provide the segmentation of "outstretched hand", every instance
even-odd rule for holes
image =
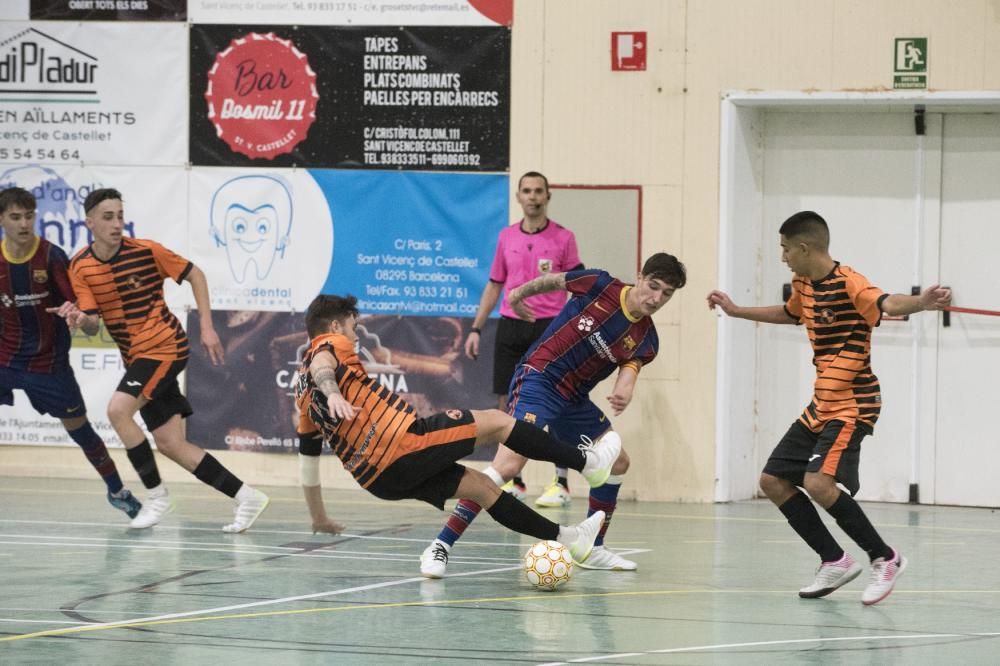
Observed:
[[[920,296],[920,302],[923,310],[940,310],[950,305],[951,301],[951,289],[936,284],[929,287],[922,292]]]
[[[327,516],[321,520],[313,521],[312,525],[313,533],[324,533],[334,535],[340,534],[342,532],[346,529],[345,525],[341,524]]]
[[[731,299],[728,294],[720,290],[713,290],[708,295],[706,299],[710,310],[714,309],[718,306],[722,311],[728,315],[732,315],[736,308],[736,306]]]

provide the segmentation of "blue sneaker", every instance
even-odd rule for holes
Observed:
[[[122,511],[130,518],[135,518],[138,514],[142,507],[141,502],[136,498],[132,494],[128,489],[124,488],[116,494],[113,494],[109,491],[106,498],[113,507]]]

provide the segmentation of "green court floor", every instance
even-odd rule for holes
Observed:
[[[328,509],[349,527],[341,537],[311,535],[303,500],[296,488],[268,488],[273,504],[248,534],[226,535],[219,529],[231,516],[230,501],[201,485],[173,485],[176,510],[154,529],[128,530],[125,518],[105,504],[101,482],[0,478],[0,664],[409,664],[413,663],[814,664],[1000,664],[1000,516],[988,509],[865,504],[866,511],[888,539],[911,559],[896,591],[880,605],[864,608],[859,600],[868,573],[824,600],[800,600],[795,591],[811,580],[816,561],[773,506],[762,500],[723,505],[621,503],[607,542],[639,563],[638,573],[577,570],[568,585],[552,593],[535,591],[523,578],[519,559],[533,540],[506,532],[484,513],[454,550],[447,579],[432,581],[419,576],[418,556],[447,515],[418,502],[384,503],[359,490],[327,492]],[[555,520],[575,523],[585,515],[585,500],[575,499],[572,507],[548,512]],[[834,534],[859,560],[863,554],[833,526]]]

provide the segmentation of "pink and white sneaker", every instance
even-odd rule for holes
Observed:
[[[867,605],[873,605],[881,601],[891,593],[899,576],[905,571],[908,563],[907,559],[893,549],[893,558],[888,561],[884,558],[878,558],[871,563],[872,569],[869,583],[862,595],[862,604]]]
[[[811,585],[800,589],[799,594],[800,598],[819,598],[828,595],[847,583],[857,578],[863,570],[863,566],[855,560],[849,553],[845,552],[839,560],[832,562],[824,562],[818,567],[814,581]]]

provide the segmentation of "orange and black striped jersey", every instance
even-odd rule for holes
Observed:
[[[817,374],[812,401],[799,418],[813,432],[820,431],[831,420],[856,421],[873,428],[879,416],[881,404],[880,385],[870,366],[871,330],[881,322],[881,304],[888,295],[872,285],[863,275],[837,263],[827,277],[814,281],[799,275],[794,275],[792,295],[784,306],[787,314],[805,325],[814,354],[813,360]]]
[[[179,321],[169,310],[164,302],[163,285],[165,278],[172,278],[180,284],[194,266],[191,262],[152,240],[124,238],[118,252],[105,262],[93,254],[92,246],[85,247],[75,255],[70,264],[71,283],[78,298],[78,307],[87,314],[100,314],[109,333],[117,344],[127,365],[139,357],[163,360],[178,360],[187,358],[189,351],[187,336]]]
[[[415,450],[411,437],[407,437],[409,429],[417,419],[414,409],[399,396],[368,376],[355,351],[353,343],[345,336],[338,334],[324,334],[311,340],[296,377],[294,390],[299,413],[298,435],[321,435],[362,487],[367,487],[392,463],[404,455]],[[324,350],[333,354],[337,361],[336,378],[340,392],[359,412],[353,420],[345,421],[332,418],[328,409],[326,396],[317,387],[308,368],[316,354]]]

